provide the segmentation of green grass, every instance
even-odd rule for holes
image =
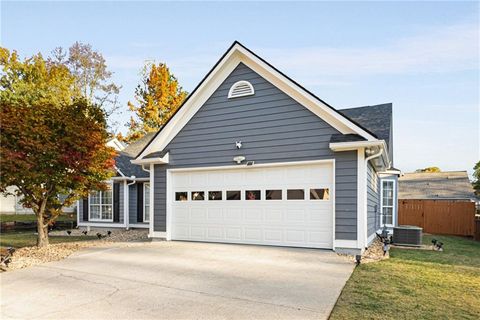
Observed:
[[[479,319],[480,311],[480,243],[469,239],[450,236],[424,236],[424,244],[431,244],[432,237],[443,242],[445,250],[442,252],[392,248],[390,254],[391,258],[377,263],[363,264],[357,267],[345,287],[333,311],[330,319]]]
[[[0,247],[11,247],[18,248],[30,246],[35,246],[36,244],[37,235],[32,232],[16,232],[14,233],[2,233],[0,236]],[[49,243],[51,244],[68,242],[81,241],[85,241],[97,239],[97,237],[93,236],[85,236],[49,236]]]
[[[22,222],[31,222],[36,221],[36,216],[33,214],[0,214],[0,222],[11,222],[15,221]],[[65,213],[67,214],[65,214],[60,215],[57,219],[57,221],[76,221],[76,214]]]

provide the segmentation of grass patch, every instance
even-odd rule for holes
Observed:
[[[11,222],[15,221],[20,222],[35,222],[37,217],[33,214],[0,214],[0,222]],[[73,214],[67,213],[59,216],[56,221],[76,221],[76,214],[72,213]]]
[[[0,236],[0,247],[11,247],[18,248],[32,246],[36,246],[37,235],[32,232],[18,232],[14,233],[2,233]],[[94,240],[98,238],[94,236],[49,236],[49,243],[52,244],[69,242]]]
[[[329,319],[478,319],[480,312],[480,243],[466,238],[447,236],[424,236],[424,244],[430,244],[433,238],[443,242],[445,251],[441,252],[392,248],[390,254],[391,258],[377,263],[363,264],[357,267],[345,287]]]

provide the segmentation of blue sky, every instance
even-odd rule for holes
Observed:
[[[114,75],[114,81],[123,87],[121,92],[122,110],[115,118],[122,124],[118,129],[125,132],[124,124],[130,118],[125,102],[133,99],[134,89],[139,80],[139,72],[145,60],[166,62],[187,91],[191,91],[234,40],[238,40],[334,107],[341,108],[392,102],[394,107],[395,166],[406,172],[423,167],[435,165],[444,170],[468,170],[471,174],[474,163],[479,160],[479,86],[479,6],[478,2],[264,2],[209,2],[93,2],[9,2],[1,1],[1,45],[26,56],[39,52],[47,54],[57,46],[68,47],[75,41],[87,42],[103,54]]]

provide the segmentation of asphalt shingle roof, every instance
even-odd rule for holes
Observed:
[[[138,153],[150,142],[150,140],[154,137],[155,133],[148,133],[137,141],[132,143],[127,146],[124,150],[120,151],[115,159],[117,168],[127,177],[134,176],[137,178],[145,178],[150,177],[148,173],[142,169],[140,165],[136,165],[129,162],[137,157]]]
[[[427,173],[407,173],[399,178],[399,191],[398,195],[399,199],[470,199],[474,200],[476,199],[473,188],[470,182],[466,171],[449,171],[451,172]]]
[[[337,110],[343,115],[364,127],[375,134],[380,139],[385,140],[385,141],[389,147],[390,139],[390,133],[392,117],[392,104],[390,103],[377,105],[360,107]],[[355,140],[346,140],[349,141],[357,141]]]

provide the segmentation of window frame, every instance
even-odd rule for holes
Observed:
[[[380,218],[381,226],[389,227],[393,227],[395,224],[396,212],[395,214],[396,209],[395,192],[396,191],[395,180],[393,179],[381,179],[380,198]],[[391,182],[392,184],[392,205],[384,205],[384,183],[386,182]],[[390,224],[384,224],[384,208],[391,208],[392,210],[392,223]]]
[[[291,188],[286,188],[285,191],[285,200],[290,202],[291,201],[304,201],[308,200],[309,196],[309,188],[303,187],[305,188],[300,187],[296,188],[297,187],[293,187]],[[289,199],[288,197],[288,193],[289,189],[291,191],[298,191],[302,190],[303,192],[303,198],[301,199]],[[305,191],[308,190],[308,193]]]
[[[190,191],[174,191],[174,202],[189,202],[190,198],[189,200],[189,195]],[[186,193],[186,199],[184,200],[177,200],[176,196],[177,194],[178,193]]]
[[[112,194],[111,199],[112,197],[112,203],[108,206],[112,206],[111,207],[112,216],[111,219],[102,219],[102,207],[107,205],[102,204],[103,192],[105,191],[94,191],[96,192],[100,192],[100,199],[98,204],[93,204],[93,206],[95,206],[99,207],[100,218],[92,218],[91,214],[92,214],[91,206],[92,207],[91,195],[89,192],[88,201],[88,221],[95,222],[113,222],[114,220],[114,202],[113,181],[109,181],[106,183],[110,186],[110,190]]]
[[[243,192],[241,189],[237,190],[232,190],[226,189],[225,192],[225,201],[240,201],[244,200],[242,196]],[[228,192],[238,192],[239,194],[239,199],[228,199]]]
[[[329,187],[311,187],[307,189],[308,191],[308,195],[304,196],[308,199],[305,200],[312,201],[321,201],[326,202],[331,200],[332,199],[331,194],[331,188]],[[311,196],[311,190],[322,190],[320,189],[327,190],[328,190],[328,199],[312,199]]]
[[[144,182],[143,185],[143,222],[150,222],[150,198],[149,200],[147,203],[146,199],[147,194],[146,190],[146,186],[148,186],[148,196],[150,197],[150,183],[148,182]],[[147,206],[149,211],[148,210],[149,215],[147,220],[146,218]]]

